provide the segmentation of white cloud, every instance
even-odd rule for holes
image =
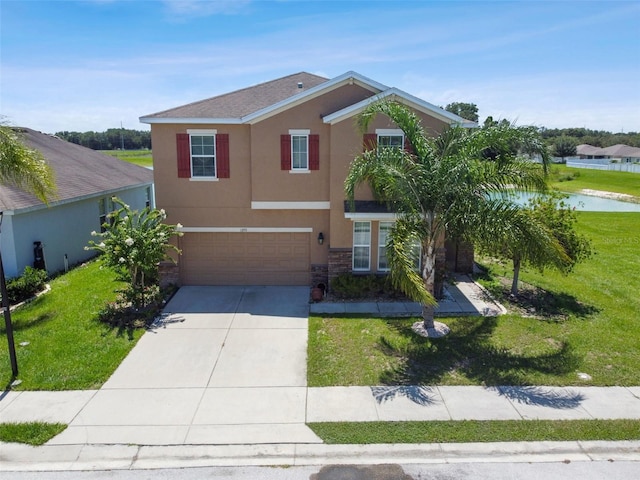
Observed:
[[[203,17],[221,14],[230,15],[241,13],[251,4],[251,0],[162,0],[167,12],[168,18],[175,20],[184,20],[194,17]]]

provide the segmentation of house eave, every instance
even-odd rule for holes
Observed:
[[[138,184],[116,188],[95,193],[79,196],[57,201],[50,202],[48,205],[41,203],[25,207],[6,210],[3,213],[7,215],[15,215],[24,214],[55,207],[62,206],[73,203],[113,195],[121,192],[139,188],[153,186],[153,182],[146,182]]]
[[[450,125],[458,125],[467,128],[474,128],[478,126],[476,122],[471,122],[465,119],[412,95],[405,92],[394,87],[395,88],[389,88],[373,97],[368,98],[350,106],[323,117],[324,123],[333,125],[361,113],[368,106],[372,103],[385,99],[389,99],[394,100],[434,117]]]

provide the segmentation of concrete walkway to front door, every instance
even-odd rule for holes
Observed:
[[[112,376],[73,420],[66,431],[54,439],[57,444],[82,443],[130,443],[160,445],[176,444],[315,443],[321,441],[305,424],[306,402],[306,368],[309,288],[305,287],[182,287],[168,304],[162,318],[146,333]]]

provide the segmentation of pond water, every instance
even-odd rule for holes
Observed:
[[[640,212],[640,203],[634,203],[588,195],[571,193],[565,202],[579,211],[610,212]],[[516,203],[525,204],[533,197],[537,194],[522,192],[518,192],[514,195]]]

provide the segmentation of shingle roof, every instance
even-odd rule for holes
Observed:
[[[57,196],[52,203],[70,201],[77,198],[95,196],[139,185],[153,184],[153,172],[145,168],[125,162],[105,154],[26,128],[20,128],[22,139],[26,145],[41,152],[54,171],[57,188]],[[37,198],[16,187],[3,185],[0,188],[0,210],[16,210],[44,206]]]
[[[640,148],[637,148],[622,144],[617,144],[612,146],[601,149],[602,154],[613,157],[640,157]]]
[[[281,101],[328,81],[326,78],[304,72],[298,73],[214,97],[145,116],[147,118],[240,118],[275,104]],[[297,85],[302,83],[302,89]]]
[[[601,148],[585,144],[581,144],[576,147],[577,153],[581,155],[603,156],[608,157],[634,157],[640,158],[640,148],[633,147],[622,144],[618,144],[605,148]]]

